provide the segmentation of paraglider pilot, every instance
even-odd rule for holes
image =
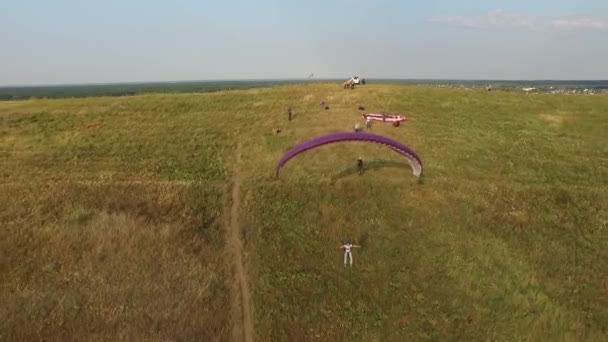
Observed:
[[[292,109],[290,108],[288,108],[288,120],[291,121],[292,119]]]
[[[363,174],[363,162],[362,157],[359,157],[357,161],[357,165],[359,172],[360,175]]]
[[[344,266],[347,266],[347,263],[350,259],[350,265],[352,268],[353,260],[351,249],[354,248],[358,248],[362,246],[357,245],[353,245],[348,239],[345,244],[344,244],[339,248],[344,249]]]

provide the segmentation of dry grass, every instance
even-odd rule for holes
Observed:
[[[608,276],[608,191],[605,186],[608,175],[608,97],[540,96],[371,85],[351,91],[332,84],[309,85],[196,95],[150,95],[133,97],[25,101],[0,104],[0,254],[0,340],[104,340],[227,340],[231,334],[229,287],[232,281],[224,244],[222,205],[231,178],[234,145],[243,143],[240,217],[253,302],[256,340],[528,340],[603,340],[607,336]],[[403,112],[411,120],[399,128],[376,123],[372,131],[406,143],[420,154],[425,165],[426,183],[418,185],[401,158],[386,148],[357,143],[327,146],[294,159],[284,169],[280,179],[273,178],[275,164],[288,147],[329,132],[350,131],[359,118],[358,105],[370,111]],[[351,270],[341,266],[340,240],[351,237],[364,246],[355,252],[355,267]],[[354,172],[354,161],[361,154],[371,167],[362,178]],[[287,123],[286,108],[294,108],[294,121]],[[331,109],[325,112],[318,102],[326,101]]]
[[[133,100],[103,98],[93,99],[22,102],[19,106],[4,107],[0,102],[0,156],[2,163],[0,196],[0,242],[1,248],[0,339],[13,340],[142,340],[213,340],[230,337],[231,329],[228,292],[230,284],[229,269],[226,265],[221,225],[222,189],[226,173],[221,160],[226,140],[215,142],[211,140],[217,133],[207,131],[214,122],[208,118],[199,122],[204,127],[192,127],[178,118],[171,117],[161,98],[143,97]]]
[[[206,195],[201,187],[187,187],[179,185],[127,185],[117,186],[110,183],[86,186],[69,184],[2,186],[3,200],[2,228],[0,232],[1,274],[0,310],[2,338],[11,341],[36,340],[124,340],[140,339],[161,340],[209,340],[229,334],[229,313],[225,309],[228,302],[220,233],[213,223],[216,218],[205,210]]]

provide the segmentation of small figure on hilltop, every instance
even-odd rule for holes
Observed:
[[[367,118],[366,121],[366,128],[369,129],[371,128],[372,124],[372,120],[369,118]]]
[[[289,108],[288,109],[288,120],[291,121],[292,119],[292,111],[291,107]]]
[[[351,249],[353,248],[357,248],[362,247],[358,245],[354,245],[348,240],[339,248],[344,249],[344,266],[348,266],[347,265],[348,260],[350,260],[350,265],[352,268],[353,260]]]
[[[357,161],[357,165],[360,176],[361,175],[363,174],[363,168],[364,170],[362,157],[359,157]]]

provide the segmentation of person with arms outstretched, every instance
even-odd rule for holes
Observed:
[[[362,247],[358,245],[354,245],[349,241],[347,240],[345,244],[339,248],[344,249],[344,266],[348,266],[347,265],[348,260],[350,260],[350,265],[352,268],[353,260],[351,248],[358,248]]]

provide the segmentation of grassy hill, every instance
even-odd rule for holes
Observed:
[[[235,294],[229,216],[237,216],[256,340],[416,340],[420,339],[505,340],[603,340],[608,334],[608,96],[558,96],[433,89],[392,85],[370,85],[344,91],[338,83],[310,85],[201,94],[150,95],[121,98],[97,98],[0,102],[0,339],[15,340],[73,338],[91,340],[126,339],[229,340],[241,324]],[[391,137],[413,148],[424,161],[425,184],[418,184],[404,159],[381,145],[349,142],[321,147],[289,162],[276,180],[273,169],[283,153],[294,145],[326,133],[349,131],[360,118],[359,104],[371,111],[400,112],[411,120],[398,128],[377,122],[371,132]],[[343,267],[340,244],[349,237],[359,243],[352,269]],[[361,155],[370,167],[362,177],[356,174],[356,158]],[[294,108],[294,121],[286,121],[286,108]],[[323,110],[318,102],[326,101],[331,110]]]

